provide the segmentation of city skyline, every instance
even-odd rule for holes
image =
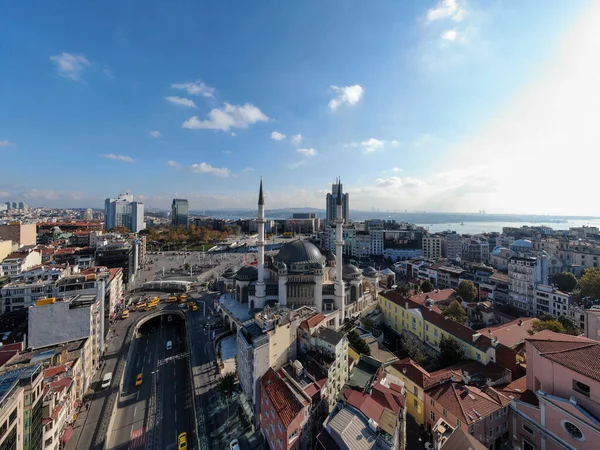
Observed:
[[[12,19],[0,31],[6,45],[0,51],[6,66],[0,77],[0,92],[5,108],[0,109],[0,158],[7,167],[21,169],[6,171],[0,183],[0,202],[21,201],[33,206],[100,208],[110,193],[129,190],[148,207],[168,209],[173,198],[187,198],[192,210],[254,207],[259,174],[264,176],[267,208],[322,207],[334,177],[340,176],[356,210],[393,210],[571,215],[600,215],[600,209],[581,196],[568,193],[564,186],[578,186],[583,193],[594,189],[594,164],[582,164],[593,152],[600,135],[592,120],[600,100],[593,90],[600,67],[590,56],[598,42],[595,26],[600,17],[600,4],[586,1],[560,2],[505,4],[446,0],[424,2],[380,2],[375,6],[323,5],[310,2],[292,7],[246,6],[230,12],[224,5],[149,4],[143,12],[109,3],[101,7],[82,3],[66,10],[57,5],[34,11],[19,4],[10,5],[5,14]],[[51,183],[46,179],[50,160],[57,166]],[[39,34],[25,33],[30,27],[40,30]]]

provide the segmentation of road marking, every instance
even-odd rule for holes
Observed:
[[[135,406],[133,416],[134,418],[136,416],[137,408],[137,406]]]
[[[174,413],[175,412],[174,418],[175,420],[175,424],[177,421],[177,413],[175,409]]]

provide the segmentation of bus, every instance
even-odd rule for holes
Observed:
[[[177,297],[175,296],[171,296],[167,298],[167,301],[168,303],[173,302],[177,302]]]
[[[129,314],[129,310],[125,310],[122,312],[121,319],[123,319],[123,320],[128,318]]]

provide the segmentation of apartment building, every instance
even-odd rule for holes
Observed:
[[[348,356],[348,339],[343,333],[324,327],[318,327],[312,334],[308,334],[305,328],[298,329],[299,357],[301,362],[315,366],[327,376],[327,388],[329,403],[329,411],[335,406],[336,399],[349,377]]]
[[[569,315],[570,306],[573,301],[573,297],[571,294],[557,290],[553,286],[542,284],[538,284],[535,288],[534,297],[535,295],[534,314],[536,316],[541,316],[547,314],[557,317]]]
[[[25,367],[6,371],[0,374],[0,448],[7,449],[37,450],[42,448],[43,429],[42,424],[43,373],[41,364],[34,364]]]
[[[13,250],[13,242],[10,240],[4,240],[0,239],[0,264]],[[0,270],[2,270],[1,267],[0,265]]]
[[[269,368],[260,380],[261,390],[260,427],[271,449],[302,450],[309,448],[309,443],[312,442],[311,409],[312,400],[311,393],[316,393],[318,385],[304,375],[301,364],[295,360],[296,367],[292,367],[291,374],[282,370],[278,373]]]
[[[27,250],[29,251],[14,252],[8,255],[2,262],[2,268],[3,274],[11,277],[19,274],[29,269],[42,263],[41,252],[38,250]]]
[[[384,230],[375,228],[369,228],[369,231],[358,229],[356,225],[343,226],[344,255],[356,258],[366,258],[375,255],[384,255]],[[326,251],[335,252],[335,227],[331,226],[326,226],[323,231],[322,236],[322,241],[321,246]]]
[[[17,244],[18,248],[25,246],[34,246],[37,242],[37,231],[36,224],[24,224],[21,222],[11,222],[4,225],[0,225],[0,240],[9,240]]]
[[[479,263],[485,263],[489,262],[490,254],[489,242],[485,239],[480,237],[471,237],[463,240],[462,258],[468,261]]]
[[[588,339],[592,339],[596,341],[600,341],[600,306],[595,306],[591,308],[584,311],[584,327],[585,335]]]
[[[422,245],[423,257],[429,259],[437,259],[442,257],[442,242],[443,238],[438,235],[427,235],[422,237]]]
[[[462,258],[463,237],[455,232],[451,232],[442,234],[442,256],[451,259]]]
[[[514,256],[509,259],[508,267],[509,287],[509,303],[527,315],[532,316],[535,314],[534,304],[535,292],[535,288],[538,283],[547,284],[548,275],[543,273],[541,260],[535,257],[524,257]]]
[[[600,343],[594,340],[546,331],[541,331],[526,340],[527,368],[525,385],[514,390],[512,408],[513,417],[511,433],[511,447],[524,450],[545,449],[563,449],[596,450],[600,440]]]
[[[104,334],[103,323],[101,319],[102,309],[102,301],[95,295],[80,295],[67,299],[60,299],[39,305],[33,306],[29,309],[28,332],[28,340],[29,348],[34,349],[45,348],[73,342],[81,343],[72,351],[82,351],[84,355],[83,367],[84,373],[83,386],[84,392],[89,385],[91,377],[98,366],[100,356],[104,349]]]
[[[75,381],[72,375],[72,368],[70,364],[62,364],[44,370],[43,416],[44,437],[43,435],[44,450],[60,450],[68,441],[72,433],[73,427],[67,425],[73,422],[77,398],[76,396]]]
[[[270,368],[277,371],[290,361],[296,359],[297,341],[297,332],[300,322],[316,314],[313,309],[305,307],[294,310],[285,307],[271,308],[267,307],[261,312],[256,314],[254,318],[244,322],[237,330],[238,356],[238,377],[242,390],[255,413],[255,420],[259,420],[260,394],[259,380]]]

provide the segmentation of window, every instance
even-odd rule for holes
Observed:
[[[418,410],[418,405],[419,407],[418,401],[417,399],[413,399],[413,402],[414,408]]]
[[[494,431],[493,427],[490,427],[489,433],[489,437],[493,437],[494,433]]]
[[[534,434],[534,432],[532,428],[525,424],[523,424],[523,429],[531,435],[533,436]]]
[[[474,433],[474,425],[471,425],[470,428],[470,434],[473,435]]]
[[[447,418],[448,414],[448,412],[446,408],[443,408],[443,416]]]
[[[587,397],[590,397],[590,386],[587,385],[581,382],[574,379],[573,380],[573,390]]]
[[[9,424],[12,424],[17,418],[17,408],[15,408],[11,413],[9,417]]]
[[[415,386],[413,388],[413,394],[416,396],[418,396],[418,388],[419,387]]]
[[[430,420],[434,422],[435,422],[436,417],[435,412],[431,411],[430,414]]]
[[[435,407],[435,402],[432,398],[430,402],[430,403],[432,407]]]
[[[563,421],[562,424],[565,430],[570,436],[572,438],[576,440],[583,441],[585,440],[582,432],[576,425],[572,423],[567,421]]]
[[[298,429],[295,429],[297,430],[293,430],[295,431],[290,435],[289,442],[291,442],[298,437]]]
[[[457,420],[457,427],[460,428],[462,427],[462,423],[458,418]]]

